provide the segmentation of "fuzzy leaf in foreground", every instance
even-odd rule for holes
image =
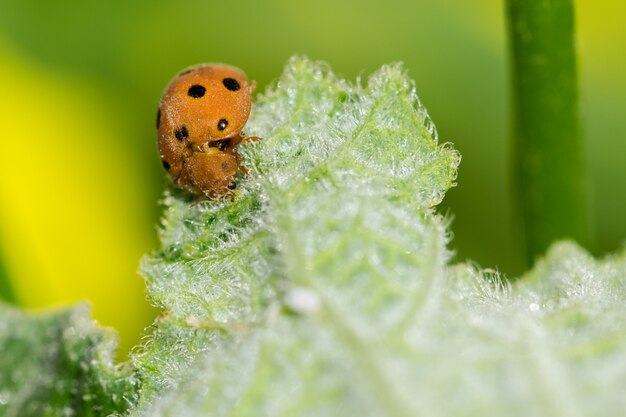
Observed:
[[[142,262],[153,300],[166,311],[135,363],[145,381],[142,400],[132,416],[464,416],[536,415],[541,416],[618,415],[625,409],[626,363],[621,359],[626,351],[626,263],[624,255],[596,261],[572,243],[557,244],[529,274],[510,286],[495,272],[466,264],[449,265],[447,221],[433,211],[455,179],[460,156],[448,146],[438,144],[436,132],[401,65],[387,65],[369,78],[366,87],[337,78],[324,64],[294,57],[280,79],[256,104],[246,132],[264,138],[242,150],[251,173],[242,183],[237,201],[194,205],[187,194],[172,190],[166,196],[160,250]]]
[[[0,416],[7,417],[73,416],[104,417],[123,412],[136,403],[139,381],[128,368],[112,366],[112,355],[118,341],[112,331],[98,328],[90,318],[86,306],[34,316],[0,304]]]

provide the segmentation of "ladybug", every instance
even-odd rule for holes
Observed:
[[[182,72],[170,82],[161,98],[157,115],[157,133],[159,150],[162,164],[176,184],[194,193],[217,199],[227,196],[233,196],[236,188],[236,176],[239,170],[246,175],[247,170],[240,162],[240,156],[236,148],[240,143],[260,139],[255,137],[246,137],[242,130],[249,116],[251,105],[251,95],[255,88],[255,82],[249,82],[244,72],[236,68],[221,64],[202,64],[188,69]]]

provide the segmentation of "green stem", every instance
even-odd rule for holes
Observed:
[[[530,265],[537,255],[541,255],[555,239],[572,238],[583,244],[587,243],[587,227],[584,164],[579,122],[576,60],[574,44],[574,21],[573,0],[507,0],[507,11],[512,63],[513,131],[513,151],[515,172],[516,194],[524,235],[526,260]]]

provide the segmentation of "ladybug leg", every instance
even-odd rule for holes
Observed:
[[[239,169],[242,173],[244,176],[248,176],[249,172],[249,169],[243,165],[241,164],[239,164]]]
[[[231,147],[233,148],[240,144],[241,143],[247,143],[256,142],[260,140],[261,140],[261,138],[256,136],[246,137],[246,136],[244,132],[240,132],[237,136],[231,139]]]
[[[249,137],[245,137],[239,142],[242,143],[248,143],[257,142],[261,140],[261,138],[256,136],[251,136]]]
[[[195,202],[194,202],[189,206],[192,208],[205,204],[213,202],[209,199],[207,199],[205,195],[196,195],[195,198]]]
[[[233,148],[231,153],[235,156],[237,165],[239,170],[243,175],[244,176],[248,176],[249,172],[249,169],[241,163],[241,156],[237,151],[237,150]]]

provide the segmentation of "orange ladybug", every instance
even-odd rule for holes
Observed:
[[[163,166],[178,185],[197,194],[203,194],[211,198],[220,198],[233,195],[236,187],[236,175],[238,171],[247,173],[246,168],[241,165],[236,146],[245,141],[259,140],[255,137],[246,138],[242,131],[250,113],[252,92],[255,88],[255,82],[249,82],[245,74],[240,69],[220,64],[202,64],[185,70],[170,82],[161,98],[157,116],[158,145]]]

